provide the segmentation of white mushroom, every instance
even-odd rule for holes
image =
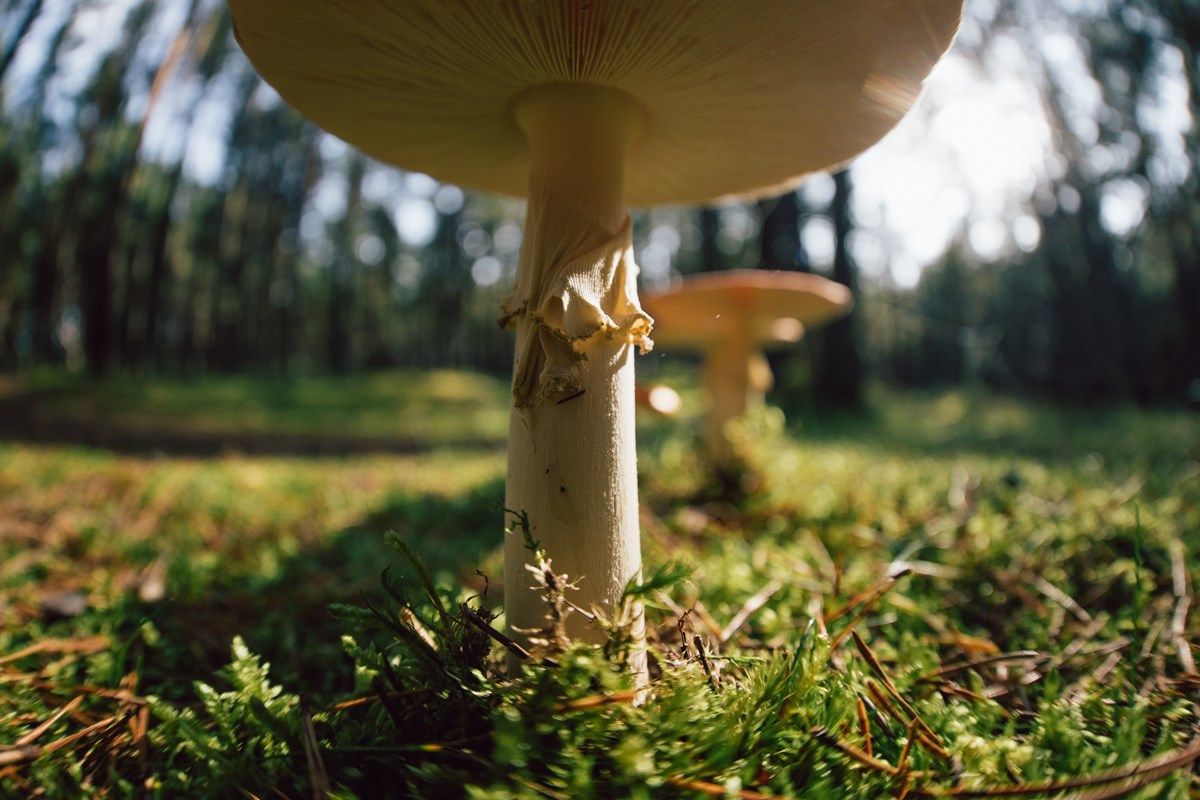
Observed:
[[[960,21],[961,0],[312,0],[231,0],[238,40],[261,73],[291,104],[329,131],[382,160],[467,187],[528,197],[527,227],[515,289],[501,319],[517,336],[506,504],[525,513],[555,568],[580,580],[576,603],[610,613],[640,569],[632,352],[650,347],[651,320],[638,303],[627,205],[697,202],[728,195],[764,195],[794,184],[805,174],[846,161],[881,138],[917,100],[923,80],[949,44]],[[545,608],[523,570],[528,556],[517,536],[505,545],[505,610],[510,630],[543,625]],[[576,614],[569,632],[598,642],[604,634]]]

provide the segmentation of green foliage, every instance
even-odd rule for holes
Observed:
[[[269,682],[269,666],[248,650],[240,636],[232,643],[232,661],[218,675],[229,688],[223,692],[204,682],[195,682],[199,708],[177,707],[153,697],[148,698],[150,709],[160,723],[152,728],[151,740],[161,760],[159,775],[152,784],[166,796],[212,797],[233,796],[239,787],[277,785],[288,778],[300,740],[297,714],[300,698]]]
[[[861,764],[834,745],[864,748],[857,701],[864,699],[875,759],[928,774],[913,785],[985,787],[1090,774],[1177,749],[1194,737],[1194,700],[1171,630],[1179,565],[1194,587],[1200,579],[1200,496],[1195,478],[1197,422],[1184,415],[1124,411],[1069,414],[1003,399],[897,396],[857,427],[832,420],[804,438],[746,438],[747,457],[768,476],[760,491],[734,502],[698,499],[703,482],[690,431],[663,429],[639,460],[644,472],[646,572],[627,594],[646,603],[653,681],[641,694],[624,670],[621,626],[610,620],[611,646],[556,645],[508,675],[494,591],[472,569],[499,575],[501,459],[458,452],[381,459],[130,459],[86,451],[0,447],[0,518],[15,531],[53,531],[38,547],[0,540],[6,621],[0,645],[0,742],[15,742],[77,697],[88,720],[122,719],[0,776],[0,796],[44,796],[305,797],[326,786],[330,797],[687,797],[752,790],[766,796],[869,800],[897,793],[897,778]],[[882,680],[846,632],[850,627],[950,755],[949,761],[919,743],[871,692]],[[940,668],[997,651],[1037,650],[1038,657],[928,677]],[[72,615],[37,610],[43,599],[74,585],[84,590],[85,609]],[[1182,799],[1196,783],[1184,770],[1134,797]],[[151,567],[166,549],[166,600],[141,599]],[[35,742],[43,747],[80,733],[84,723],[66,714]],[[905,567],[909,571],[861,613],[846,607]],[[150,709],[145,737],[132,733],[143,707]],[[513,536],[524,532],[519,513],[506,517]],[[1198,637],[1195,612],[1186,619],[1186,640]]]

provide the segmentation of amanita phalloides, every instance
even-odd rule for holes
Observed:
[[[960,20],[961,0],[344,0],[231,0],[238,41],[265,79],[304,115],[374,157],[460,186],[528,198],[526,229],[514,290],[501,319],[517,334],[505,504],[525,513],[555,568],[580,582],[574,603],[610,613],[640,568],[632,351],[649,349],[652,321],[638,303],[628,206],[699,202],[730,195],[752,196],[778,192],[814,171],[845,162],[880,139],[918,99],[923,81],[950,43]],[[505,611],[510,630],[542,626],[545,609],[523,569],[529,556],[516,536],[505,544]],[[576,614],[571,634],[595,642],[603,633]]]

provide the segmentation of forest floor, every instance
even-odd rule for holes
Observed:
[[[640,422],[645,582],[630,589],[649,609],[652,683],[641,695],[618,667],[625,642],[619,625],[606,649],[572,645],[551,632],[517,679],[504,678],[502,647],[485,634],[500,595],[505,382],[452,371],[290,382],[241,379],[113,381],[94,387],[54,373],[0,383],[0,797],[743,797],[846,798],[980,796],[1195,798],[1200,790],[1193,763],[1200,752],[1200,612],[1192,594],[1200,579],[1200,417],[1182,411],[1078,410],[962,393],[880,395],[867,416],[807,420],[783,430],[778,414],[760,412],[740,431],[747,495],[717,497],[696,458],[695,417]]]

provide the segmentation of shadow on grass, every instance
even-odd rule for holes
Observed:
[[[339,645],[347,624],[333,617],[327,607],[334,602],[362,603],[363,594],[377,601],[381,597],[380,574],[389,566],[394,574],[411,575],[412,571],[399,554],[384,543],[384,532],[394,530],[416,549],[433,573],[447,581],[483,585],[473,573],[502,542],[504,481],[496,480],[456,497],[394,494],[362,520],[325,539],[319,547],[300,551],[279,566],[272,578],[230,579],[208,590],[204,598],[188,601],[170,601],[116,611],[126,619],[150,619],[163,637],[160,645],[148,652],[142,670],[144,685],[171,688],[181,693],[177,699],[191,700],[191,681],[206,678],[229,660],[230,640],[240,634],[252,650],[271,662],[273,679],[291,686],[303,686],[319,697],[348,692],[354,684],[349,664]],[[495,587],[487,600],[500,604],[499,575],[490,576]]]
[[[918,456],[972,456],[1029,459],[1048,464],[1065,464],[1085,459],[1110,461],[1175,462],[1200,455],[1200,415],[1181,409],[1144,410],[1133,407],[1071,407],[992,395],[974,395],[966,390],[935,393],[908,392],[874,399],[866,410],[855,412],[826,409],[803,418],[789,415],[789,434],[799,441],[865,446],[900,454]]]
[[[268,456],[320,457],[369,454],[415,454],[429,451],[445,444],[414,437],[364,436],[345,433],[320,433],[237,430],[189,430],[168,424],[126,425],[108,420],[97,420],[45,413],[42,407],[56,392],[48,390],[4,398],[0,403],[0,440],[21,444],[82,446],[129,455],[166,455],[196,457],[209,457],[231,452]],[[453,447],[465,451],[498,451],[505,445],[501,438],[479,436],[453,441]]]
[[[234,450],[253,455],[322,456],[373,453],[417,453],[448,446],[464,450],[498,450],[504,443],[508,420],[508,383],[486,376],[456,370],[410,371],[399,370],[337,378],[295,378],[227,376],[192,379],[164,377],[137,379],[127,376],[91,381],[59,372],[0,377],[0,440],[27,443],[87,446],[129,454],[208,456]]]

